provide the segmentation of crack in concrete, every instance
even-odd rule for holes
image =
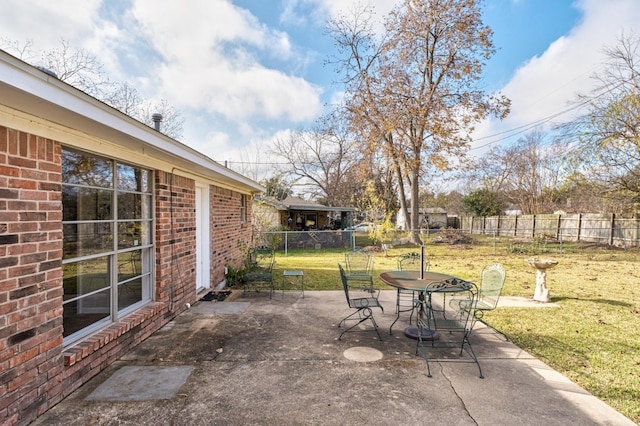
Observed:
[[[456,389],[453,383],[450,379],[444,372],[444,368],[442,363],[438,362],[439,367],[441,375],[447,380],[452,391],[460,403],[468,417],[472,420],[474,424],[478,425],[478,423],[471,414],[466,405],[463,398],[459,394]]]

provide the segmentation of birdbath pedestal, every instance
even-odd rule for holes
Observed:
[[[526,260],[530,265],[536,269],[536,285],[533,300],[546,303],[550,301],[549,292],[546,283],[546,270],[552,268],[558,264],[558,261],[551,259],[545,259],[531,258]]]

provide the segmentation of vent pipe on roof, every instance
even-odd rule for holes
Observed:
[[[160,131],[160,126],[163,119],[163,118],[162,114],[158,113],[154,113],[152,116],[152,119],[154,123],[154,126],[155,130]]]
[[[53,71],[45,67],[41,66],[36,66],[37,69],[57,79],[59,79],[58,78],[57,74]]]

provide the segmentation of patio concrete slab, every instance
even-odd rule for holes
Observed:
[[[221,302],[213,301],[208,302],[206,301],[201,301],[193,307],[195,313],[202,314],[229,314],[231,315],[240,314],[246,310],[250,306],[250,302],[243,302],[225,301]]]
[[[186,381],[195,367],[189,366],[175,366],[171,367],[149,366],[123,366],[90,394],[85,400],[92,401],[141,401],[146,400],[169,399],[175,397],[179,389]]]
[[[232,315],[201,308],[199,302],[35,421],[34,425],[82,424],[101,425],[328,425],[429,425],[434,424],[479,425],[634,425],[630,420],[487,327],[482,327],[471,337],[474,349],[480,360],[485,378],[480,380],[477,367],[474,363],[432,362],[432,378],[427,378],[425,361],[415,354],[416,342],[404,336],[403,329],[408,323],[408,315],[395,325],[393,336],[387,331],[394,318],[395,290],[380,292],[385,311],[373,310],[383,339],[379,341],[369,322],[338,339],[340,320],[349,313],[343,293],[338,291],[305,291],[305,297],[269,298],[268,292],[243,294],[240,290],[218,305],[231,302],[249,303],[241,312]],[[178,367],[187,366],[194,368],[181,389],[168,399],[111,401],[86,398],[121,370],[132,366]]]

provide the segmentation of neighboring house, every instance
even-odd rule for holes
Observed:
[[[256,217],[260,217],[266,227],[288,227],[293,230],[301,231],[316,230],[344,229],[351,225],[354,208],[344,207],[331,207],[308,201],[302,199],[297,197],[290,196],[280,201],[273,197],[259,196],[254,199],[254,209]]]
[[[241,267],[245,247],[252,245],[252,198],[265,189],[253,181],[226,168],[194,150],[129,117],[44,72],[0,51],[0,425],[26,424],[57,403],[184,310],[198,299],[198,293],[224,281],[225,266]]]
[[[273,197],[259,196],[254,199],[253,211],[254,215],[254,225],[257,242],[263,245],[270,246],[286,250],[288,247],[317,249],[326,247],[343,248],[353,247],[352,233],[348,231],[342,231],[352,223],[354,208],[342,207],[330,207],[290,196],[281,201]],[[290,232],[279,232],[288,228]]]
[[[422,229],[447,228],[448,224],[447,213],[443,208],[419,208],[419,227]],[[409,218],[405,219],[403,212],[399,211],[397,215],[397,225],[400,229],[409,230],[411,226],[410,213],[409,211]]]

